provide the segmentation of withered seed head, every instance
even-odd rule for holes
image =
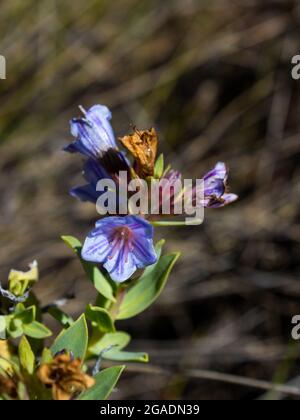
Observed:
[[[17,399],[18,397],[17,384],[17,380],[9,376],[0,375],[0,394],[4,394],[8,395],[11,399]]]
[[[149,130],[141,131],[135,128],[133,134],[125,136],[119,139],[123,146],[127,148],[133,156],[135,160],[137,174],[142,178],[146,178],[154,175],[154,167],[157,154],[158,138],[156,131],[153,127]]]
[[[52,363],[41,365],[37,372],[37,376],[43,384],[52,388],[53,400],[69,400],[81,392],[91,387],[95,384],[95,380],[91,377],[82,372],[81,367],[82,364],[80,359],[75,359],[73,360],[70,354],[62,354],[55,357]]]

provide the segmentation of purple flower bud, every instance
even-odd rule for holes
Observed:
[[[215,208],[222,207],[231,203],[237,200],[238,196],[235,194],[231,194],[227,191],[229,190],[227,183],[229,171],[225,164],[222,162],[218,162],[214,168],[204,176],[204,207]]]
[[[107,172],[102,165],[98,162],[92,159],[88,159],[84,166],[83,173],[85,180],[89,183],[83,186],[73,188],[70,192],[71,196],[75,197],[84,202],[88,201],[89,202],[96,203],[98,198],[103,193],[97,191],[97,185],[100,180],[105,179],[109,179],[110,177]]]
[[[96,263],[101,263],[108,272],[113,280],[119,283],[126,281],[133,275],[136,270],[154,264],[157,260],[157,256],[153,244],[153,228],[149,222],[137,216],[128,216],[124,217],[110,217],[102,219],[96,223],[96,227],[87,237],[82,250],[82,257],[84,260]]]

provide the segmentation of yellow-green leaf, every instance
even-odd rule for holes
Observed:
[[[9,291],[16,296],[21,296],[25,293],[28,288],[33,286],[38,280],[39,276],[38,265],[35,260],[29,267],[31,268],[26,272],[14,270],[11,270],[9,274]]]
[[[42,352],[41,360],[41,364],[47,364],[52,362],[53,360],[53,356],[51,350],[47,348],[44,348]]]
[[[158,158],[155,164],[154,172],[154,176],[156,179],[160,179],[163,175],[164,171],[164,156],[162,153]]]
[[[24,335],[21,339],[19,346],[19,357],[20,363],[22,367],[28,374],[32,375],[34,371],[35,367],[35,357],[30,345],[26,337]]]
[[[36,321],[31,322],[33,323],[28,324],[24,324],[23,327],[24,334],[32,338],[39,339],[44,339],[51,336],[52,334],[51,330],[49,330],[46,326]]]

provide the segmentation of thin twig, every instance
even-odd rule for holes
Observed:
[[[100,370],[103,357],[104,354],[113,349],[117,345],[112,345],[107,348],[103,349],[100,353],[96,363],[94,367],[92,372],[92,376],[94,376],[98,374]]]
[[[274,384],[270,382],[262,380],[258,380],[250,378],[234,375],[207,370],[195,369],[187,369],[179,372],[182,376],[192,378],[203,379],[208,380],[227,383],[253,388],[269,391],[274,391],[279,392],[286,395],[300,397],[300,388],[293,386],[281,384]],[[161,368],[156,366],[146,366],[132,365],[128,366],[128,370],[141,373],[145,373],[163,375],[168,375],[173,373],[166,369]]]

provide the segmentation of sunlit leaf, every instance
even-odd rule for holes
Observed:
[[[20,342],[19,347],[19,357],[20,363],[22,367],[28,374],[32,375],[34,371],[35,367],[35,357],[30,345],[26,337],[24,336],[23,336]]]
[[[51,329],[50,331],[47,327],[40,323],[36,321],[35,321],[30,324],[27,324],[23,325],[23,330],[25,334],[26,335],[32,338],[39,339],[43,339],[51,336],[52,334]]]

